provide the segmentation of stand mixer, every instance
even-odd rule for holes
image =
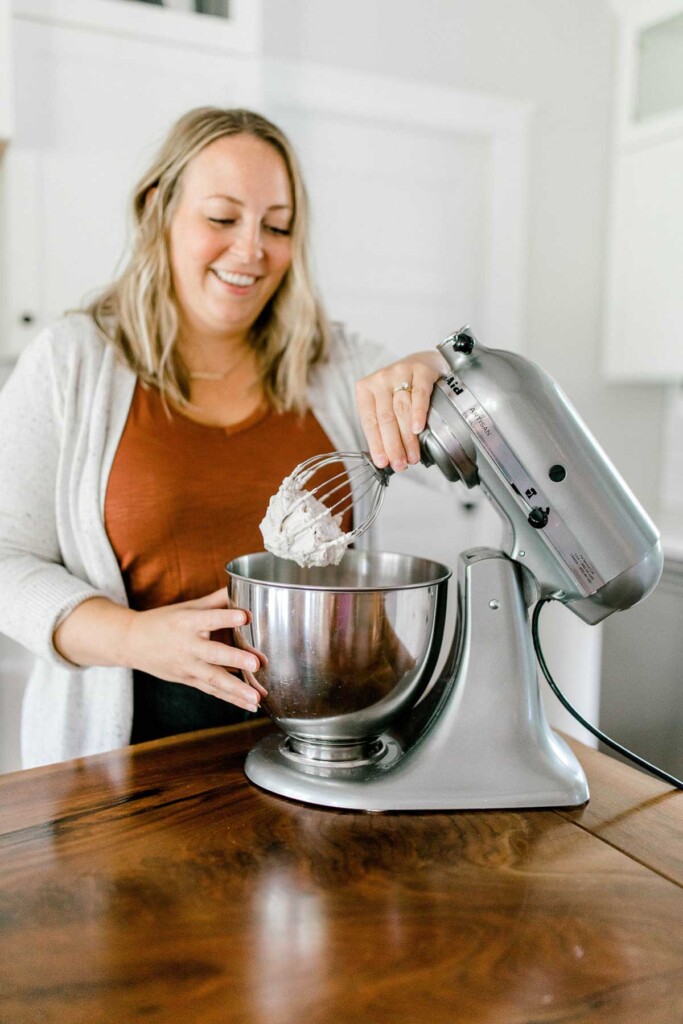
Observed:
[[[340,566],[307,571],[265,554],[243,556],[228,565],[230,603],[251,610],[251,623],[235,633],[238,645],[264,651],[270,660],[256,678],[270,691],[266,706],[283,733],[267,736],[249,753],[244,770],[250,780],[266,790],[307,803],[366,811],[577,806],[590,796],[584,772],[568,745],[549,728],[541,703],[528,609],[541,599],[556,599],[591,626],[643,599],[656,585],[664,564],[658,532],[552,378],[523,356],[482,346],[465,327],[438,346],[452,371],[434,386],[425,432],[419,436],[423,464],[436,467],[449,480],[481,488],[503,519],[504,534],[500,549],[477,548],[463,552],[459,559],[456,630],[442,669],[433,677],[442,652],[448,568],[423,559],[379,553],[348,552]],[[394,651],[379,671],[376,651]]]

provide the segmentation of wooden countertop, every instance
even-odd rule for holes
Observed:
[[[441,1024],[622,1024],[678,1024],[683,1016],[683,793],[594,751],[572,742],[588,774],[592,801],[581,810],[376,814],[332,811],[290,802],[253,788],[241,773],[245,752],[271,726],[263,723],[227,730],[213,730],[0,778],[0,1021],[4,1024],[67,1024],[142,1021],[152,1024]]]

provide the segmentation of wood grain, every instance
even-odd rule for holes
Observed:
[[[582,758],[589,771],[595,820],[583,812],[548,811],[406,814],[356,814],[300,805],[254,789],[242,775],[243,756],[267,724],[195,734],[0,779],[0,1022],[12,1024],[149,1021],[153,1024],[299,1024],[462,1022],[466,1024],[633,1024],[672,1024],[683,1019],[683,889],[588,829],[602,829],[615,806],[623,821],[638,820],[640,785],[632,770],[597,754]],[[681,827],[680,810],[666,812]]]
[[[565,737],[575,751],[591,781],[591,798],[584,808],[563,812],[565,817],[677,883],[683,886],[683,792],[652,776],[599,753],[578,742]]]

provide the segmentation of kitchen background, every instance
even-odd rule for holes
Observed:
[[[298,146],[313,199],[315,264],[330,314],[397,354],[433,345],[466,321],[488,345],[514,349],[537,361],[556,378],[661,529],[667,558],[663,580],[645,604],[591,629],[560,606],[549,608],[543,626],[544,649],[557,681],[584,714],[627,745],[679,775],[683,770],[683,273],[683,1],[635,3],[619,0],[300,0],[5,0],[0,7],[0,384],[24,344],[44,325],[109,279],[125,246],[127,192],[174,118],[194,105],[249,105],[280,121]],[[479,494],[456,487],[442,495],[403,478],[392,485],[380,525],[380,545],[429,555],[453,565],[462,547],[498,541],[499,525]],[[0,771],[18,768],[19,705],[30,657],[0,636]],[[583,732],[550,696],[546,703],[552,723],[584,739]]]

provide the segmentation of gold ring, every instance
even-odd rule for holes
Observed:
[[[409,382],[404,380],[399,384],[393,388],[392,393],[393,395],[401,391],[405,391],[412,392],[412,387]]]

